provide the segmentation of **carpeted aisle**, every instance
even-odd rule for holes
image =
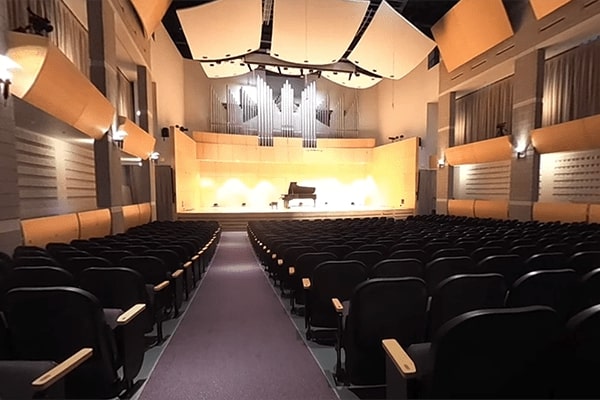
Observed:
[[[140,396],[143,400],[190,399],[337,399],[336,395],[302,340],[256,261],[245,232],[224,232],[212,265],[179,327],[161,357]]]

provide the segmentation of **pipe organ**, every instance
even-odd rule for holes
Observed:
[[[223,88],[211,87],[210,124],[212,132],[236,134],[256,135],[260,146],[273,146],[273,137],[299,137],[303,139],[303,148],[317,148],[317,138],[345,138],[358,137],[358,98],[357,94],[349,103],[343,93],[338,95],[331,102],[329,93],[318,90],[317,80],[303,80],[304,88],[300,92],[296,84],[296,92],[289,78],[278,88],[272,88],[261,73],[255,73],[254,85],[228,85]]]

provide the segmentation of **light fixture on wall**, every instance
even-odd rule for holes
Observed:
[[[2,94],[2,98],[4,99],[4,104],[6,105],[8,98],[10,94],[10,86],[12,83],[12,74],[11,70],[16,69],[21,69],[20,65],[15,62],[9,57],[5,55],[0,55],[0,90]]]
[[[112,136],[112,140],[115,145],[120,149],[123,149],[123,145],[124,141],[128,134],[123,128],[123,125],[119,125],[115,131],[113,131]]]
[[[439,158],[437,163],[438,167],[438,169],[442,169],[445,168],[445,163],[446,165],[444,157],[440,157],[442,158]]]
[[[158,162],[158,161],[160,157],[160,153],[159,153],[155,151],[149,154],[149,160],[150,160],[155,163]]]
[[[528,146],[529,148],[529,143],[527,139],[525,138],[519,138],[516,143],[514,147],[514,149],[516,153],[516,158],[518,159],[522,159],[526,158],[527,152]]]

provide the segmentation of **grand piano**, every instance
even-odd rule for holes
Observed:
[[[285,208],[290,208],[289,205],[290,200],[297,199],[312,199],[314,203],[314,206],[316,206],[316,200],[315,187],[300,186],[295,182],[290,182],[287,194],[282,194],[281,199],[283,199]]]

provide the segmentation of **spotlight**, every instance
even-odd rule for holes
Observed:
[[[246,203],[244,202],[240,205],[243,207],[247,206],[246,205]]]
[[[218,207],[219,206],[218,203],[214,203],[213,206],[214,207]]]

